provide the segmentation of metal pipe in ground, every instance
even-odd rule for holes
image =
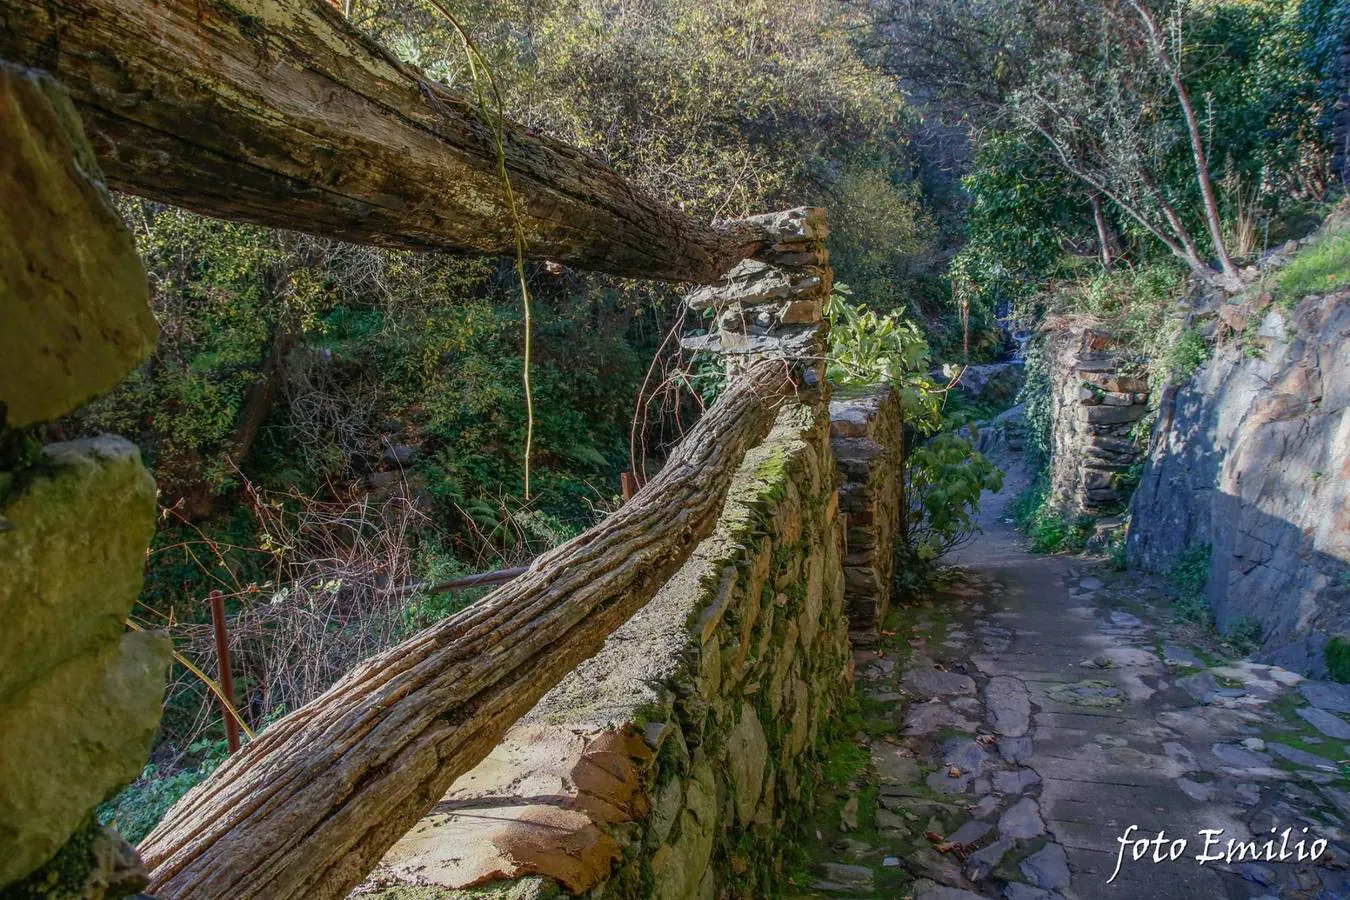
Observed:
[[[233,754],[240,749],[239,725],[236,719],[237,715],[229,654],[227,629],[224,610],[223,597],[220,591],[212,591],[209,596],[218,663],[219,681],[222,695],[221,702],[229,752]]]

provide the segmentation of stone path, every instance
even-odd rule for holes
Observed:
[[[822,803],[808,866],[792,878],[796,896],[849,895],[937,900],[1069,898],[1350,898],[1350,785],[1339,762],[1348,755],[1350,686],[1308,682],[1283,669],[1219,657],[1213,637],[1172,622],[1162,584],[1111,570],[1103,562],[1031,555],[1001,514],[1018,485],[1012,477],[1004,495],[985,499],[984,535],[954,559],[965,573],[942,597],[894,613],[882,649],[855,653],[860,714],[843,752],[857,751],[857,764]],[[1258,842],[1257,857],[1196,861],[1207,848],[1202,829],[1224,829],[1207,853],[1226,853],[1229,838]],[[1155,839],[1161,830],[1179,858],[1155,863],[1153,843],[1136,862],[1133,841]],[[1297,840],[1329,842],[1316,864],[1294,858]],[[1284,829],[1291,828],[1284,862],[1267,860],[1266,840],[1278,855]],[[1129,826],[1136,826],[1116,879],[1109,884]]]

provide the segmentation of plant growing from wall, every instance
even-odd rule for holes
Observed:
[[[1004,474],[974,448],[974,426],[956,427],[941,414],[947,388],[936,384],[928,374],[928,346],[917,327],[896,313],[880,314],[850,301],[851,290],[839,283],[827,301],[825,311],[831,325],[828,370],[832,379],[844,384],[890,383],[898,390],[905,447],[899,545],[906,562],[897,567],[906,577],[926,577],[940,558],[979,530],[974,520],[983,490],[999,491]]]

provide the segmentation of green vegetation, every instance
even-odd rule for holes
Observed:
[[[1350,288],[1350,218],[1343,218],[1338,226],[1326,229],[1312,245],[1301,250],[1276,276],[1274,291],[1278,302],[1285,306],[1291,306],[1306,295],[1323,294]]]
[[[1350,683],[1350,641],[1336,634],[1328,643],[1324,651],[1324,658],[1329,676],[1332,680],[1343,683]]]
[[[1049,477],[1042,476],[1036,479],[1014,499],[1010,510],[1015,523],[1030,539],[1030,546],[1033,552],[1044,553],[1070,552],[1079,553],[1085,548],[1092,533],[1093,518],[1086,516],[1069,516],[1057,508],[1049,494]]]
[[[1174,383],[1185,383],[1194,373],[1211,356],[1211,349],[1200,333],[1194,327],[1182,330],[1167,352],[1164,365],[1169,380]]]
[[[1179,618],[1209,626],[1214,624],[1206,593],[1210,567],[1211,549],[1210,544],[1198,544],[1188,548],[1179,555],[1167,578],[1177,591],[1172,603]]]
[[[929,585],[940,559],[979,531],[973,516],[978,512],[982,491],[1000,491],[1004,474],[974,448],[977,436],[974,426],[965,423],[965,416],[944,410],[945,392],[929,376],[929,348],[919,328],[898,313],[880,314],[850,301],[851,290],[838,283],[824,310],[831,324],[828,375],[843,385],[888,382],[898,391],[906,444],[904,494],[897,548],[902,561],[895,567],[902,592],[913,593]]]
[[[223,740],[211,741],[200,741],[187,748],[188,754],[197,761],[191,765],[180,763],[167,774],[162,774],[157,763],[149,763],[136,781],[116,797],[101,806],[98,811],[98,819],[104,824],[114,826],[129,842],[136,843],[146,836],[165,813],[185,794],[208,776],[227,756],[227,747]]]

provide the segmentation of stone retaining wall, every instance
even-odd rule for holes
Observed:
[[[846,548],[844,562],[845,600],[854,647],[875,645],[889,607],[892,583],[894,548],[900,514],[902,466],[901,413],[897,394],[890,385],[836,392],[830,404],[832,446],[843,480],[840,490],[840,506],[845,519]]]
[[[0,65],[0,130],[6,141],[6,178],[0,180],[0,483],[0,757],[0,894],[9,897],[121,897],[146,885],[145,871],[131,846],[93,820],[94,809],[142,772],[158,724],[171,654],[167,636],[127,631],[125,624],[139,591],[156,512],[155,485],[133,444],[111,436],[48,446],[34,453],[24,429],[59,417],[116,384],[147,356],[157,336],[145,274],[129,233],[108,197],[78,117],[63,91],[49,77]]]
[[[1130,434],[1135,424],[1147,414],[1148,382],[1142,375],[1127,374],[1124,361],[1112,351],[1110,338],[1086,328],[1072,327],[1050,334],[1048,348],[1052,393],[1051,495],[1054,503],[1067,513],[1105,514],[1116,510],[1129,499],[1122,478],[1140,455]]]
[[[603,650],[550,692],[481,765],[458,780],[434,811],[396,845],[358,894],[393,900],[481,896],[542,897],[564,890],[597,898],[664,898],[763,897],[783,882],[784,836],[810,802],[818,771],[817,747],[831,712],[850,687],[851,666],[846,619],[839,498],[826,409],[820,401],[788,405],[765,443],[746,455],[717,528],[659,595],[610,638]]]

